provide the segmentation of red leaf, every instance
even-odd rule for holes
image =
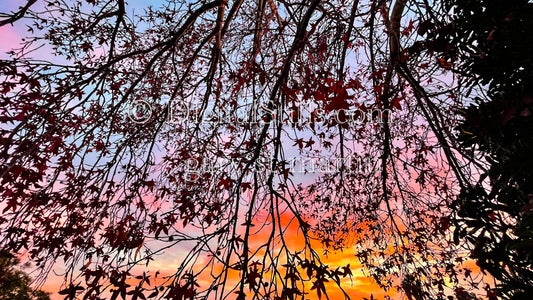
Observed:
[[[451,70],[453,65],[453,63],[452,62],[448,62],[443,58],[439,58],[437,61],[439,65],[443,68],[447,70]]]
[[[96,150],[99,151],[103,150],[105,146],[105,144],[101,141],[96,141],[95,146]]]
[[[241,185],[243,191],[245,191],[252,188],[251,183],[249,182],[243,182]]]
[[[258,272],[253,270],[250,267],[250,270],[248,274],[247,275],[245,283],[249,284],[250,290],[254,289],[258,283],[257,284],[256,279],[260,279],[261,277],[261,276]]]
[[[399,98],[396,98],[393,102],[391,106],[391,108],[394,107],[400,110],[401,110],[401,107],[399,103],[399,102],[404,99],[401,97],[397,97]]]

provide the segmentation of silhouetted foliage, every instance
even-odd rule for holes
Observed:
[[[455,45],[455,56],[459,57],[461,64],[458,68],[464,76],[466,88],[470,89],[479,83],[483,85],[481,92],[474,93],[475,103],[461,112],[464,122],[459,126],[461,144],[479,156],[483,156],[489,164],[488,169],[481,173],[479,180],[469,187],[463,189],[458,198],[458,222],[454,233],[458,237],[466,237],[473,247],[471,257],[476,259],[480,267],[501,282],[497,290],[502,297],[512,299],[524,299],[533,295],[533,93],[533,3],[524,0],[502,1],[475,1],[457,0],[446,2],[451,11],[454,31],[449,42]]]
[[[0,300],[50,300],[48,294],[40,290],[34,290],[29,285],[31,281],[30,277],[23,272],[15,268],[19,265],[19,260],[11,254],[6,252],[0,252]]]

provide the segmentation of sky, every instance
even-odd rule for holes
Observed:
[[[382,299],[387,293],[383,292],[372,279],[363,274],[362,267],[353,254],[355,252],[348,249],[345,251],[330,252],[327,257],[323,255],[324,260],[331,266],[343,266],[350,264],[354,275],[352,279],[346,279],[346,289],[349,295],[354,299],[369,298],[372,293],[376,299]],[[6,59],[9,57],[4,53],[19,46],[23,37],[26,33],[26,28],[23,22],[17,22],[15,26],[7,25],[0,28],[0,59]],[[168,253],[157,258],[157,260],[151,263],[152,267],[158,267],[162,274],[171,274],[178,263],[186,253],[186,249],[174,249],[172,253]],[[51,293],[51,298],[54,300],[64,298],[57,294],[62,282],[62,278],[51,273],[47,281],[42,287],[42,289]],[[158,6],[164,1],[155,1],[129,0],[127,10],[133,10],[138,11],[143,9],[147,2],[154,6]],[[0,0],[0,12],[6,12],[17,10],[18,6],[25,1],[19,0]],[[46,60],[52,60],[56,58],[50,56],[50,52],[43,48],[33,54],[35,58]],[[294,228],[287,232],[287,239],[298,243],[301,237],[296,229]],[[331,299],[342,299],[342,296],[337,289],[332,288]],[[55,273],[62,273],[64,266],[59,262],[55,268]],[[387,294],[400,300],[401,296],[392,291]],[[475,266],[469,261],[468,266],[475,269]],[[238,279],[238,274],[232,274],[234,280]],[[315,246],[319,250],[321,245],[317,242]],[[40,0],[36,7],[39,9]],[[261,234],[256,237],[261,239]],[[306,180],[310,180],[307,175]]]
[[[315,240],[313,246],[321,255],[321,260],[331,268],[339,267],[343,267],[350,264],[350,268],[353,273],[353,277],[342,278],[341,280],[346,291],[352,299],[363,299],[363,297],[370,298],[371,293],[375,299],[382,299],[386,295],[391,296],[392,299],[402,299],[398,293],[392,290],[387,293],[380,289],[373,279],[365,275],[362,267],[354,255],[353,249],[346,249],[343,251],[332,251],[325,255],[321,252],[322,247],[319,241]],[[187,253],[186,249],[182,248],[171,248],[168,252],[158,257],[150,263],[149,271],[150,269],[152,276],[156,271],[160,271],[160,278],[166,275],[170,275],[174,273],[176,268]],[[297,228],[295,222],[292,222],[285,236],[290,249],[301,249],[303,244],[302,235]],[[51,293],[51,300],[57,300],[64,299],[57,293],[62,282],[62,278],[52,274],[41,289]],[[332,281],[326,284],[330,299],[344,299],[342,292],[336,286]],[[252,237],[252,245],[268,238],[269,230],[265,230]],[[233,283],[237,283],[240,277],[238,272],[234,271],[229,273],[228,281],[230,285]],[[212,280],[207,274],[199,278],[198,282],[202,287],[210,284]],[[309,293],[305,299],[318,299],[315,290],[309,290],[310,286],[306,286]],[[288,224],[290,218],[287,216],[281,219],[282,224]],[[138,274],[148,270],[147,268],[140,267],[136,269]],[[60,263],[55,271],[59,273],[64,270]],[[206,257],[199,259],[198,265],[202,265]]]

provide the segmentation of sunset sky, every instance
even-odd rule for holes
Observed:
[[[324,256],[322,244],[318,241],[314,240],[313,245],[316,251],[321,253],[321,261],[331,268],[339,267],[341,268],[349,264],[353,275],[352,277],[340,278],[345,290],[352,299],[363,299],[363,297],[369,298],[372,293],[375,299],[383,299],[384,295],[389,295],[393,299],[403,299],[402,295],[393,290],[386,292],[380,289],[373,279],[363,274],[363,268],[354,255],[354,249],[347,248],[342,251],[335,251],[331,250]],[[160,272],[159,276],[160,280],[154,280],[153,283],[163,283],[162,278],[173,273],[187,253],[187,249],[173,247],[149,263],[149,268],[143,267],[135,267],[136,274],[142,274],[143,271],[149,271],[153,276],[156,271]],[[303,243],[302,234],[298,229],[294,219],[285,235],[288,247],[296,251],[302,248]],[[42,289],[51,293],[52,300],[57,300],[64,298],[56,293],[60,290],[64,279],[51,273],[49,277]],[[343,293],[339,289],[336,284],[330,281],[326,286],[330,299],[344,299]],[[267,238],[270,233],[269,230],[264,230],[255,234],[251,239],[253,248],[254,241],[257,245]],[[231,270],[228,277],[229,286],[237,284],[240,278],[239,272]],[[318,299],[317,295],[315,290],[309,290],[311,285],[308,281],[306,291],[306,299]],[[206,274],[200,277],[198,281],[200,288],[211,283],[210,277]],[[62,264],[58,263],[54,270],[58,273],[62,273],[65,270]],[[290,217],[285,217],[280,221],[285,225],[289,223]],[[201,267],[207,260],[201,258],[196,262]],[[305,277],[305,271],[301,274]],[[280,266],[280,271],[284,268]]]
[[[319,252],[322,262],[332,268],[349,266],[354,276],[341,279],[346,292],[352,299],[370,298],[372,294],[375,299],[383,299],[388,296],[392,299],[407,299],[395,289],[387,291],[382,290],[364,268],[356,256],[357,251],[355,245],[350,245],[341,250],[325,249],[321,241],[313,238],[312,247]],[[160,279],[152,282],[163,283],[165,277],[173,274],[190,251],[189,245],[182,244],[168,249],[164,253],[156,256],[155,260],[151,261],[149,267],[143,266],[136,266],[133,273],[140,274],[148,271],[153,277],[158,270]],[[9,26],[0,27],[0,35],[2,39],[0,46],[0,60],[9,57],[4,53],[18,47],[27,30],[24,23],[20,22],[15,27]],[[291,250],[295,252],[304,248],[304,240],[296,221],[290,213],[285,212],[281,218],[281,227],[288,228],[283,237]],[[65,288],[62,275],[65,271],[64,262],[58,260],[41,289],[50,293],[52,300],[64,299],[57,292]],[[253,233],[250,246],[252,250],[260,246],[269,238],[270,232],[267,225],[264,229]],[[480,279],[480,271],[474,262],[468,259],[468,254],[464,253],[464,263],[458,263],[462,268],[466,268],[472,271],[472,277]],[[50,51],[45,46],[32,53],[34,57],[39,59],[59,62],[62,58],[50,56]],[[344,295],[331,280],[327,285],[329,299],[344,299]],[[0,4],[0,10],[4,12],[16,10],[20,4],[21,0],[3,0]],[[127,11],[142,11],[146,6],[147,1],[139,0],[129,0]],[[311,183],[316,174],[295,174],[293,182]],[[199,278],[200,289],[212,283],[212,279],[208,272],[204,272]],[[234,287],[240,279],[240,273],[232,269],[229,273],[229,286]],[[306,282],[306,299],[318,299],[316,291],[310,289],[312,282]],[[206,255],[197,259],[198,268],[202,267],[208,263],[209,259]],[[146,241],[143,247],[157,249],[159,245],[153,241]],[[164,1],[159,0],[148,2],[154,6],[160,6]],[[182,229],[194,236],[195,232],[190,226]],[[258,218],[254,221],[261,224],[269,222]],[[251,260],[257,260],[262,252],[258,252]],[[450,288],[446,293],[454,293],[449,283]],[[394,247],[385,241],[385,247]],[[158,208],[164,212],[165,204]],[[353,232],[352,239],[357,240],[357,236]],[[282,269],[283,262],[278,264],[278,268]],[[490,278],[484,278],[485,282],[490,283]],[[307,138],[306,134],[312,135],[308,132],[301,134]],[[80,263],[91,265],[90,261]],[[34,10],[39,10],[39,2]],[[290,150],[288,146],[287,154],[292,154]],[[285,257],[281,254],[280,261]],[[294,145],[292,151],[296,153]],[[30,272],[31,268],[24,270]]]

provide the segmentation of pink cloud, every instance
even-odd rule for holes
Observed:
[[[0,59],[8,59],[6,52],[10,51],[14,48],[19,48],[22,38],[19,36],[11,25],[7,25],[0,27]]]

